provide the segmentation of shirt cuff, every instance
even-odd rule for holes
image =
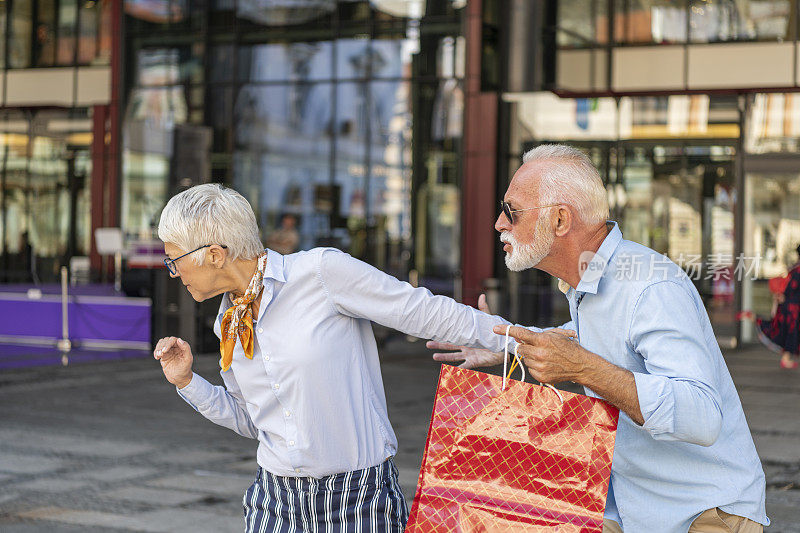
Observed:
[[[195,373],[193,373],[189,384],[182,388],[176,388],[178,395],[198,412],[210,397],[213,389],[213,385],[203,378]]]
[[[644,420],[643,428],[647,430],[653,437],[663,434],[674,434],[674,422],[675,398],[668,377],[633,372],[635,381],[640,410]]]

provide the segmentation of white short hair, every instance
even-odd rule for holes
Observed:
[[[543,144],[523,154],[523,163],[535,161],[544,163],[541,168],[539,187],[539,201],[542,205],[562,203],[573,207],[585,223],[592,224],[606,221],[609,217],[609,209],[607,193],[602,178],[592,162],[585,153],[571,146],[556,144]]]
[[[242,259],[246,260],[255,258],[264,250],[253,209],[248,201],[235,190],[214,183],[194,186],[172,197],[162,211],[158,228],[158,236],[162,241],[172,243],[187,252],[208,244],[227,245],[228,255],[231,260]],[[198,266],[204,261],[206,249],[202,249],[191,256]]]

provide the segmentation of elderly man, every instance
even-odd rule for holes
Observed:
[[[560,327],[575,331],[578,343],[565,334],[534,328],[513,327],[510,334],[523,345],[518,349],[534,378],[544,383],[571,381],[583,385],[588,395],[602,398],[621,409],[603,532],[760,532],[769,522],[765,512],[765,479],[742,408],[699,294],[686,274],[676,265],[652,250],[624,239],[616,223],[608,222],[607,195],[597,170],[583,153],[563,145],[543,145],[527,153],[507,190],[495,228],[501,235],[508,268],[517,271],[535,267],[557,277],[567,297],[572,321]],[[459,353],[435,354],[437,360],[465,360],[466,367],[497,363],[503,355],[463,348]],[[431,348],[458,348],[429,342]],[[504,334],[506,327],[495,327],[495,332]]]
[[[370,322],[374,321],[415,336],[476,345],[494,350],[502,349],[503,340],[492,333],[492,327],[506,321],[404,283],[336,249],[320,248],[284,256],[272,250],[264,250],[252,208],[242,195],[214,183],[193,187],[171,198],[162,212],[158,230],[168,257],[165,262],[173,278],[179,278],[197,302],[224,293],[214,329],[220,340],[222,386],[214,386],[192,371],[193,357],[189,344],[174,337],[161,339],[153,350],[167,380],[178,388],[178,395],[209,420],[259,442],[257,453],[258,472],[243,501],[246,532],[402,532],[408,516],[393,460],[398,442],[388,418],[377,349]]]

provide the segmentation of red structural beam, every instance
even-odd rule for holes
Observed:
[[[481,92],[481,47],[482,25],[482,0],[471,0],[467,4],[465,29],[466,49],[464,143],[462,186],[462,232],[461,237],[462,281],[462,302],[476,306],[478,296],[484,289],[484,281],[493,276],[493,272],[496,236],[493,227],[496,215],[495,205],[497,160],[497,128],[498,96],[496,92]]]

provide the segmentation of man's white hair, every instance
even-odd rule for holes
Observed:
[[[253,210],[249,202],[240,194],[234,190],[215,183],[198,185],[177,194],[170,199],[161,213],[158,229],[158,236],[165,243],[169,242],[188,252],[204,245],[215,244],[227,246],[228,255],[231,260],[241,259],[246,260],[256,258],[264,249]],[[191,257],[199,266],[204,261],[206,248],[193,253]]]
[[[566,203],[576,209],[584,223],[593,224],[606,221],[609,217],[609,209],[607,193],[600,175],[592,162],[585,153],[571,146],[556,144],[543,144],[523,154],[523,164],[534,161],[542,163],[539,186],[539,201],[541,205]]]

